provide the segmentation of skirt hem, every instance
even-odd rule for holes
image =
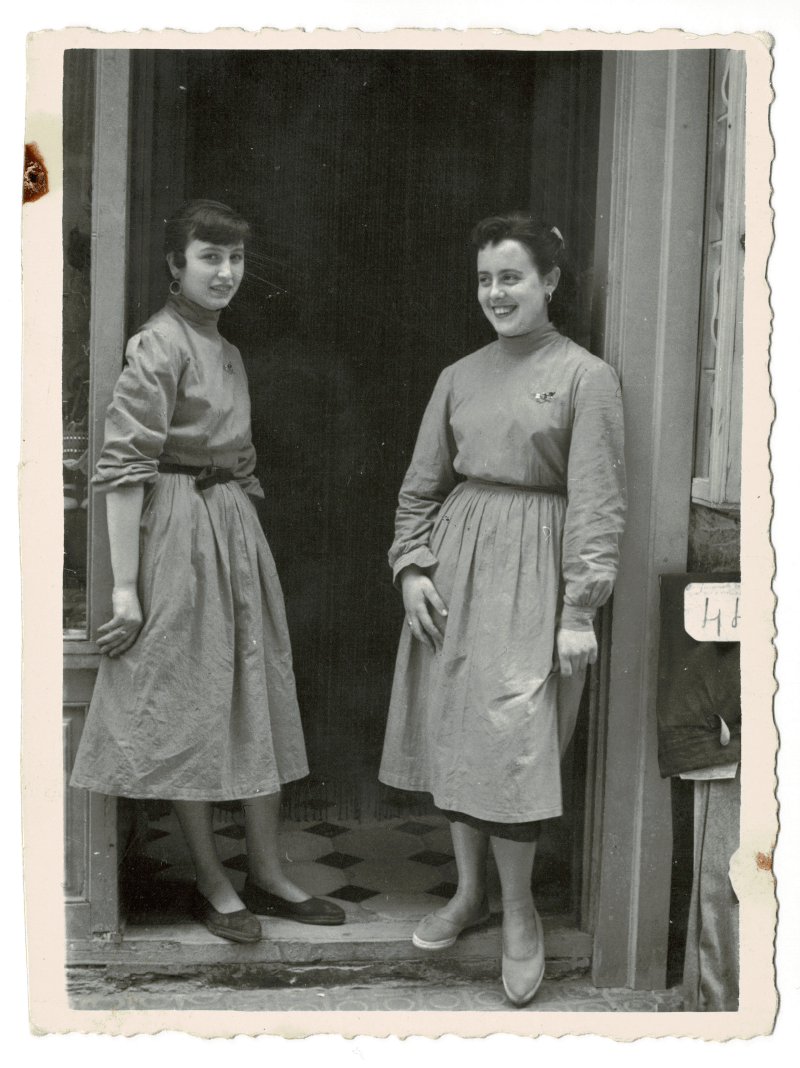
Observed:
[[[447,811],[458,811],[472,816],[477,819],[492,823],[524,823],[556,818],[563,815],[563,806],[559,805],[522,814],[514,813],[512,817],[507,813],[481,811],[477,812],[471,804],[442,794],[429,784],[419,783],[410,784],[409,780],[380,774],[379,781],[390,787],[411,792],[430,793],[437,808]]]
[[[69,784],[71,788],[83,789],[108,796],[123,797],[139,800],[190,801],[206,801],[211,803],[227,801],[244,800],[261,795],[268,795],[278,793],[284,785],[307,777],[311,773],[307,770],[289,774],[281,778],[277,786],[273,783],[254,787],[239,787],[225,791],[177,790],[173,787],[165,786],[163,790],[158,791],[129,788],[113,783],[97,784],[71,780]]]

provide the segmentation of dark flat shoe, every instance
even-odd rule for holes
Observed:
[[[256,943],[262,939],[261,923],[254,914],[246,908],[229,913],[219,913],[199,890],[195,889],[192,905],[192,912],[207,928],[212,934],[240,943]]]
[[[335,904],[316,897],[297,903],[288,901],[261,888],[248,877],[240,896],[250,910],[258,915],[272,915],[302,923],[316,925],[334,926],[344,924],[346,917],[344,910]]]

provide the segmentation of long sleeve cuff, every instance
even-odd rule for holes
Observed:
[[[265,499],[265,494],[263,489],[260,484],[259,480],[252,474],[236,480],[248,496],[260,499]]]
[[[399,557],[393,564],[393,580],[396,586],[398,577],[401,571],[410,565],[415,565],[421,568],[425,568],[434,566],[438,563],[438,559],[430,550],[427,546],[419,546],[416,548],[408,551]]]
[[[592,630],[596,609],[565,604],[562,610],[560,622],[560,628],[570,630]]]
[[[144,460],[140,462],[116,466],[99,463],[97,467],[97,472],[93,477],[91,482],[95,489],[101,492],[107,492],[123,486],[151,483],[157,479],[158,473],[157,461]]]

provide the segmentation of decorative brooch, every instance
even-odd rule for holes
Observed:
[[[228,361],[228,362],[224,364],[224,369],[226,373],[233,375],[235,372],[234,367],[232,361]]]
[[[542,403],[549,402],[552,398],[555,395],[556,391],[552,391],[547,393],[535,393],[534,398],[537,402]]]

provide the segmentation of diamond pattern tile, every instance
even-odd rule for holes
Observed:
[[[398,818],[324,820],[324,808],[314,823],[283,821],[280,831],[280,852],[286,874],[311,895],[329,896],[349,905],[363,920],[365,915],[391,920],[406,919],[412,925],[455,892],[457,880],[448,826],[434,814],[407,814]],[[127,858],[133,870],[123,871],[129,922],[138,925],[152,924],[154,916],[165,923],[180,922],[176,908],[184,885],[194,884],[194,868],[176,818],[173,812],[143,833],[142,855]],[[240,890],[248,869],[244,827],[236,805],[215,806],[215,838],[218,855],[236,890]]]
[[[354,826],[352,830],[338,837],[328,845],[335,845],[338,851],[367,859],[394,861],[401,864],[408,856],[420,851],[420,839],[413,836],[397,833],[391,829],[369,828]],[[319,842],[325,839],[315,839]],[[316,840],[308,836],[312,841]]]
[[[335,851],[317,859],[316,863],[321,864],[340,869],[345,869],[353,865],[361,862],[362,858]]]
[[[427,893],[433,895],[444,898],[449,899],[453,897],[457,890],[457,884],[445,881],[440,883],[433,887],[427,890]]]
[[[357,904],[370,898],[377,896],[378,891],[351,884],[343,887],[327,895],[338,899]]]
[[[351,882],[346,871],[313,862],[301,862],[285,866],[288,876],[297,886],[313,896],[326,896]],[[357,881],[359,885],[365,885],[364,880],[352,878],[353,884]],[[350,871],[355,875],[361,868],[353,867]]]
[[[426,850],[412,855],[409,859],[419,863],[435,867],[438,867],[448,863],[454,859],[452,855],[437,851],[431,850]]]
[[[326,822],[322,822],[313,826],[305,828],[305,832],[332,838],[349,830],[348,827],[338,825]]]
[[[409,821],[394,828],[396,830],[410,835],[421,836],[429,833],[437,829],[432,825],[415,821]]]
[[[240,853],[222,862],[224,867],[237,871],[244,872],[248,872],[248,858],[246,853]]]
[[[426,835],[424,841],[426,848],[444,852],[453,853],[453,848],[452,837],[449,826],[445,826],[437,828]],[[489,858],[490,864],[493,860],[493,855],[490,849],[489,854]]]
[[[420,920],[438,909],[443,904],[442,900],[422,892],[409,893],[405,892],[387,891],[361,903],[360,908],[363,912],[373,915],[376,919],[407,922],[409,932],[414,929]]]
[[[352,879],[347,880],[379,891],[384,894],[402,893],[407,894],[424,894],[440,872],[447,871],[447,877],[452,877],[447,869],[436,870],[426,866],[405,861],[399,863],[367,860],[352,869]]]
[[[294,863],[298,861],[312,861],[330,851],[332,845],[331,840],[324,837],[307,833],[301,830],[293,830],[286,832],[280,832],[278,838],[278,848],[279,856],[287,863]],[[355,855],[360,853],[358,849],[348,850]]]
[[[217,828],[215,831],[216,834],[224,836],[228,838],[239,840],[244,839],[246,835],[245,829],[243,826],[234,823],[222,828]]]

